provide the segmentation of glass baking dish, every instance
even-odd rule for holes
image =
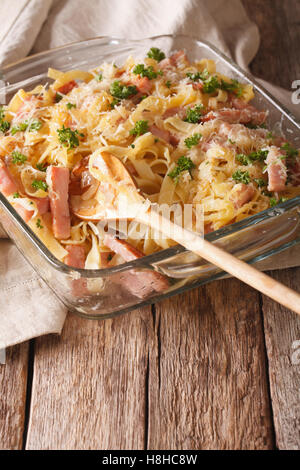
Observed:
[[[149,256],[111,268],[98,270],[87,270],[72,268],[62,263],[51,254],[45,245],[41,242],[0,192],[0,215],[3,226],[23,255],[59,298],[70,310],[86,318],[92,319],[109,318],[149,303],[155,302],[227,275],[179,245]],[[119,65],[130,55],[143,58],[150,47],[159,47],[169,54],[171,50],[185,49],[191,60],[206,58],[216,60],[218,71],[243,82],[252,84],[256,92],[255,104],[260,108],[269,110],[269,127],[279,133],[285,134],[294,145],[299,147],[300,126],[292,115],[261,87],[250,76],[208,43],[185,36],[164,35],[137,41],[103,37],[82,41],[32,56],[2,69],[1,76],[0,98],[2,103],[7,103],[19,88],[29,90],[40,83],[50,83],[47,76],[48,66],[65,71],[72,69],[89,69],[98,65],[105,61],[113,61]],[[300,196],[275,207],[206,235],[207,239],[215,243],[249,263],[257,263],[300,242]],[[163,291],[158,293],[152,289],[136,289],[137,285],[143,284],[144,274],[150,270],[162,273],[168,280]]]

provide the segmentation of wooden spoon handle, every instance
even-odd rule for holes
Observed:
[[[147,225],[160,232],[169,238],[171,238],[189,250],[197,254],[213,264],[249,285],[286,307],[300,315],[300,294],[287,287],[227,252],[206,240],[200,235],[178,226],[166,218],[164,218],[158,213],[152,211],[150,216],[149,212],[138,214],[139,221]]]

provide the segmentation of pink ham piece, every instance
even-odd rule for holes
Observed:
[[[267,113],[263,111],[261,112],[257,110],[252,106],[248,106],[247,108],[240,110],[241,109],[226,108],[216,111],[211,111],[202,117],[201,121],[205,122],[210,120],[219,119],[233,124],[236,123],[245,124],[262,125],[265,121],[267,117]]]
[[[132,79],[132,82],[136,87],[140,93],[144,94],[148,94],[150,93],[152,88],[152,84],[150,80],[146,77],[142,77],[138,76]]]
[[[39,215],[43,215],[49,211],[49,199],[48,197],[46,198],[32,198],[32,199],[36,204],[38,211]],[[14,205],[14,207],[17,212],[23,219],[26,223],[31,219],[34,214],[34,210],[29,210],[24,207],[20,204],[16,202]]]
[[[182,119],[184,119],[186,116],[186,110],[182,107],[175,107],[171,108],[168,108],[170,109],[166,110],[162,117],[164,119],[177,115]]]
[[[238,209],[240,208],[251,200],[255,193],[255,189],[251,186],[243,183],[238,183],[240,184],[235,185],[230,196],[230,198],[234,204],[235,208]]]
[[[81,245],[66,245],[65,249],[68,251],[68,255],[65,257],[64,262],[69,266],[77,268],[84,269],[86,256],[84,247]]]
[[[142,271],[138,271],[133,269],[122,273],[114,275],[114,282],[119,283],[123,286],[135,296],[142,299],[147,298],[152,292],[164,292],[169,286],[169,282],[163,275],[157,272],[148,270]],[[126,262],[141,258],[144,256],[141,252],[124,240],[121,240],[107,233],[104,238],[104,244],[114,252],[120,255]]]
[[[180,66],[181,64],[188,65],[189,63],[188,59],[184,51],[183,50],[179,50],[168,58],[164,59],[163,60],[159,62],[159,67],[164,70],[167,69]]]
[[[266,160],[268,176],[268,191],[273,192],[279,192],[285,190],[285,186],[287,178],[287,169],[284,161],[282,158],[284,154],[278,147],[273,146],[269,148],[269,152]]]
[[[71,267],[75,268],[84,269],[85,267],[85,262],[86,256],[84,247],[80,245],[66,245],[66,250],[68,251],[68,255],[64,259],[64,263]],[[72,293],[75,297],[79,298],[89,294],[89,291],[87,285],[87,279],[76,279],[71,281],[70,280],[71,285]]]
[[[78,86],[76,82],[73,80],[70,81],[60,87],[56,90],[58,93],[66,95],[67,94],[74,88]]]
[[[50,201],[48,197],[44,198],[30,198],[36,203],[38,211],[40,215],[43,215],[49,211],[50,207]]]
[[[18,190],[17,186],[12,177],[9,171],[3,162],[0,159],[0,190],[6,197],[11,195],[18,191]]]
[[[169,131],[158,128],[154,123],[153,125],[151,125],[149,129],[151,133],[160,139],[161,139],[174,146],[178,145],[179,141],[176,136],[172,135]]]
[[[105,246],[109,248],[114,252],[118,254],[127,262],[143,257],[144,255],[137,249],[124,240],[115,237],[110,234],[105,234],[103,242]]]
[[[27,224],[32,217],[34,213],[34,210],[30,211],[25,208],[20,204],[17,203],[13,205],[13,206],[16,211]]]
[[[70,235],[70,214],[68,200],[68,191],[70,175],[68,169],[63,167],[49,166],[46,172],[46,180],[49,187],[50,206],[52,215],[52,227],[55,238],[60,239],[67,239]]]

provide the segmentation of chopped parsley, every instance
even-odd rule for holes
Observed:
[[[209,73],[206,68],[203,72],[195,72],[197,73],[188,72],[187,71],[186,76],[192,80],[193,81],[197,81],[201,80],[204,81],[208,79],[209,77]]]
[[[21,195],[17,192],[16,191],[13,195],[13,198],[19,198],[20,196]]]
[[[241,164],[246,166],[256,161],[263,162],[265,161],[268,155],[268,150],[259,150],[254,152],[253,152],[248,155],[242,154],[237,154],[236,156],[236,160],[241,163]]]
[[[243,88],[241,84],[235,79],[231,80],[231,82],[227,82],[222,79],[220,83],[220,89],[221,89],[228,92],[234,93],[238,96],[236,97],[241,97],[243,93]]]
[[[47,167],[45,166],[41,163],[37,163],[36,166],[37,169],[42,172],[46,172]]]
[[[286,142],[281,148],[281,150],[285,151],[287,157],[292,158],[294,158],[298,157],[299,153],[297,149],[293,148],[290,144],[291,143]]]
[[[134,135],[139,136],[145,134],[147,131],[148,133],[148,121],[144,120],[141,120],[137,121],[133,129],[130,130],[130,135]]]
[[[32,183],[32,187],[35,189],[39,190],[39,189],[44,191],[47,192],[48,190],[48,186],[46,182],[41,180],[34,180]]]
[[[59,141],[64,147],[69,147],[67,148],[72,149],[79,146],[79,140],[78,136],[80,137],[84,137],[84,133],[80,133],[76,130],[74,131],[69,128],[65,128],[63,124],[62,128],[57,130]]]
[[[137,88],[133,85],[128,86],[124,84],[123,84],[119,81],[114,81],[111,85],[110,87],[110,91],[111,95],[115,98],[122,99],[126,99],[133,95],[137,94],[138,92]]]
[[[201,134],[197,133],[196,133],[190,137],[186,138],[184,142],[185,142],[186,147],[189,148],[189,149],[198,144],[202,136]]]
[[[273,207],[288,200],[287,198],[281,197],[278,199],[277,200],[274,196],[273,198],[270,198],[270,207]]]
[[[254,181],[258,186],[260,188],[266,186],[266,183],[264,179],[260,178],[255,178]]]
[[[246,171],[236,170],[232,175],[233,180],[237,182],[237,183],[241,183],[248,184],[250,183],[250,176],[248,171]]]
[[[148,51],[147,56],[147,57],[155,60],[158,62],[162,61],[166,57],[164,52],[159,49],[160,48],[153,47]]]
[[[29,121],[25,121],[11,128],[11,135],[15,135],[18,132],[23,132],[27,131],[29,132],[38,131],[42,126],[42,122],[38,120],[34,120],[30,122]]]
[[[102,73],[99,73],[95,78],[96,80],[100,82],[101,80],[102,82],[103,77]]]
[[[61,101],[63,97],[63,95],[57,92],[54,98],[55,102],[57,103]]]
[[[73,108],[76,108],[76,104],[70,103],[70,102],[66,104],[67,109],[70,110]]]
[[[181,156],[178,160],[176,166],[168,175],[175,183],[178,183],[180,176],[182,172],[188,171],[192,177],[191,171],[194,167],[195,169],[195,164],[193,162],[189,157]]]
[[[186,122],[193,123],[195,124],[199,122],[201,118],[203,106],[198,104],[199,105],[195,105],[194,108],[191,108],[187,109],[186,118],[183,120]]]
[[[4,133],[9,130],[10,126],[10,125],[9,121],[5,120],[4,117],[5,117],[5,113],[3,107],[4,106],[0,106],[0,132]]]
[[[114,109],[116,105],[119,105],[120,101],[120,99],[114,98],[110,104],[111,109]]]
[[[38,228],[42,229],[43,227],[42,223],[41,225],[41,220],[42,219],[38,218],[36,224],[37,228]]]
[[[274,137],[273,133],[271,132],[269,132],[266,134],[266,138],[269,139],[273,139]]]
[[[228,142],[233,145],[237,144],[236,143],[236,142],[229,138],[228,137]]]
[[[133,148],[134,150],[135,146],[134,144],[133,144],[131,144],[131,148]]]
[[[207,94],[214,93],[220,86],[220,84],[218,78],[215,76],[210,76],[208,79],[203,82],[203,86],[202,91],[205,93],[209,93]]]
[[[137,64],[133,70],[133,73],[142,77],[146,77],[150,80],[157,78],[158,74],[154,69],[153,66],[149,66],[147,69],[144,64]]]
[[[169,79],[165,84],[166,87],[169,88],[171,87],[171,82]]]
[[[11,155],[12,157],[12,163],[15,164],[24,164],[27,159],[27,157],[23,154],[17,151],[13,151]]]

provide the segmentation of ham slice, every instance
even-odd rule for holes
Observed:
[[[251,200],[255,193],[255,189],[251,186],[243,183],[238,183],[240,184],[235,185],[231,193],[230,198],[233,203],[234,201],[234,205],[236,209],[240,208]]]
[[[221,109],[217,111],[211,111],[200,119],[204,122],[216,119],[220,119],[226,122],[232,123],[249,124],[257,125],[258,126],[263,124],[266,120],[268,113],[264,111],[258,111],[254,106],[248,105],[241,100],[237,100],[240,102],[239,107],[227,108]]]
[[[68,189],[70,176],[67,168],[62,167],[48,166],[46,174],[47,174],[46,179],[49,189],[50,205],[52,216],[52,225],[54,236],[58,239],[67,239],[70,235],[70,216],[68,200]]]
[[[285,190],[285,188],[287,177],[287,169],[284,161],[281,157],[285,154],[277,147],[273,146],[269,148],[269,152],[266,160],[268,176],[268,191],[273,192],[273,191],[278,192]]]
[[[154,292],[163,292],[169,287],[169,283],[166,277],[157,272],[148,270],[138,271],[133,269],[122,273],[114,275],[113,281],[120,284],[123,286],[135,296],[142,299],[146,298]],[[114,252],[120,255],[126,262],[141,258],[144,254],[124,240],[121,240],[115,237],[110,234],[106,234],[104,238],[104,244]]]
[[[69,93],[72,89],[78,86],[76,82],[73,80],[71,80],[57,89],[56,91],[61,94],[65,95]]]
[[[1,160],[0,162],[0,190],[6,197],[9,196],[18,191],[18,189],[16,183],[15,183],[13,178],[9,171],[5,165]]]
[[[127,262],[140,258],[144,256],[144,254],[124,240],[122,240],[113,236],[112,235],[107,233],[104,237],[103,243],[114,252],[118,254]]]
[[[49,211],[50,207],[50,201],[48,197],[44,198],[30,198],[36,203],[38,211],[40,215],[43,215]]]
[[[153,125],[151,125],[149,129],[151,133],[160,139],[161,139],[174,146],[177,146],[179,142],[179,140],[176,136],[172,135],[169,131],[158,128],[154,123]]]
[[[65,264],[71,267],[75,268],[84,269],[85,267],[85,261],[86,257],[84,247],[81,245],[66,245],[66,250],[68,251],[68,255],[64,259]],[[87,285],[87,279],[76,279],[70,281],[72,293],[74,297],[79,298],[89,294],[89,291]]]
[[[142,77],[138,76],[132,79],[132,82],[136,87],[140,93],[144,94],[148,94],[150,93],[152,88],[152,84],[150,80],[146,77]]]
[[[165,69],[169,69],[173,67],[178,67],[182,64],[183,65],[188,65],[189,63],[188,59],[184,51],[183,50],[179,50],[168,58],[162,60],[159,64],[160,69],[165,70]]]
[[[177,115],[182,119],[184,119],[186,116],[186,110],[182,107],[172,107],[165,111],[165,112],[162,117],[164,119]]]
[[[84,247],[81,245],[66,245],[66,250],[68,251],[68,255],[65,257],[64,262],[69,266],[77,268],[84,269],[86,256]]]
[[[31,198],[36,204],[38,211],[39,215],[43,215],[49,211],[49,199],[48,197],[46,198]],[[23,219],[26,223],[31,219],[34,213],[34,210],[29,210],[24,207],[20,204],[16,202],[14,205],[14,207],[17,212]]]

